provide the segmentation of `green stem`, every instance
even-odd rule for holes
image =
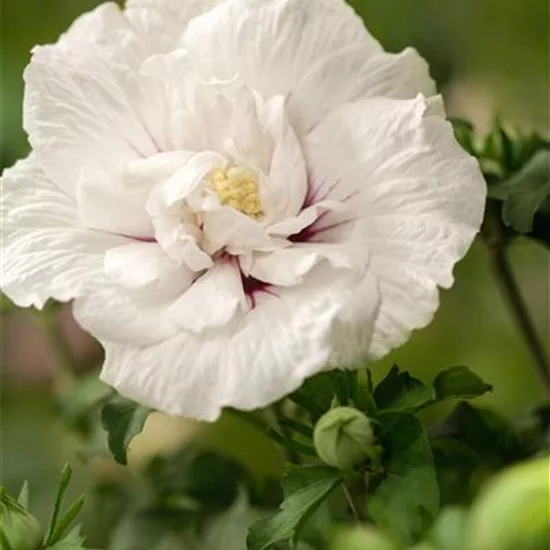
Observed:
[[[298,433],[307,438],[310,439],[313,437],[313,430],[311,427],[301,423],[293,419],[284,417],[279,421],[279,425],[283,428],[287,428]]]
[[[227,409],[232,415],[246,422],[260,431],[285,449],[294,452],[311,456],[316,456],[315,449],[311,446],[303,444],[286,437],[270,426],[253,414],[248,413],[234,409]]]
[[[361,522],[359,514],[354,504],[353,499],[349,490],[343,481],[341,484],[341,486],[347,502],[352,514],[355,523],[360,524]]]
[[[281,403],[276,403],[272,406],[272,410],[275,418],[275,421],[283,437],[284,437],[288,440],[292,440],[292,435],[290,430],[282,424],[284,417]],[[292,464],[299,465],[301,462],[300,458],[299,453],[294,450],[286,448],[286,457],[288,461]]]
[[[539,338],[522,296],[519,286],[513,272],[508,258],[506,254],[506,245],[499,213],[494,205],[489,202],[487,215],[482,230],[482,235],[488,251],[493,272],[503,295],[531,354],[537,375],[546,391],[550,392],[550,370],[544,347]]]

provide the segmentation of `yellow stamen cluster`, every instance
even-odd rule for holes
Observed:
[[[263,216],[259,191],[255,175],[241,167],[233,166],[228,169],[216,169],[212,171],[207,179],[210,186],[216,194],[221,204],[229,206],[253,219],[260,220]]]

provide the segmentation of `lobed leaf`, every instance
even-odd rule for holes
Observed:
[[[121,464],[127,464],[127,454],[129,445],[133,438],[142,431],[147,418],[152,411],[152,409],[120,396],[115,396],[103,406],[101,413],[101,421],[103,428],[108,432],[108,444],[115,460]]]
[[[406,371],[400,371],[399,367],[394,365],[386,377],[379,383],[374,392],[374,397],[379,410],[378,415],[384,415],[389,412],[415,412],[445,399],[452,398],[472,398],[480,396],[487,392],[492,390],[492,386],[486,383],[466,366],[456,366],[440,371],[433,383],[433,387],[428,386],[412,376]]]
[[[471,398],[480,396],[494,389],[490,384],[485,383],[480,377],[471,371],[468,367],[462,366],[455,366],[440,372],[434,381],[435,399],[440,400],[451,398]]]
[[[267,550],[279,542],[288,542],[295,543],[302,527],[307,520],[342,480],[340,472],[331,468],[321,467],[291,467],[284,475],[282,481],[284,493],[284,499],[277,514],[271,517],[256,523],[250,528],[247,540],[247,546],[249,550]]]
[[[425,432],[419,421],[411,414],[394,413],[385,415],[380,438],[386,452],[383,468],[383,477],[369,494],[367,500],[367,513],[378,525],[383,532],[406,544],[414,543],[436,516],[439,508],[439,491],[432,452]]]
[[[374,396],[377,406],[381,409],[402,410],[404,411],[418,409],[433,401],[434,396],[433,390],[415,378],[411,377],[409,373],[405,371],[401,371],[397,365],[394,365],[388,374],[377,386],[374,392]]]
[[[539,150],[520,171],[505,181],[491,186],[489,190],[489,197],[503,200],[502,217],[505,225],[520,233],[527,233],[532,232],[535,215],[539,210],[544,210],[550,215],[550,150]]]

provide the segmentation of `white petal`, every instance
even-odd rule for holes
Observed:
[[[248,86],[242,84],[230,96],[233,103],[233,108],[226,132],[225,149],[237,162],[265,171],[269,165],[272,148],[271,140],[265,138],[265,130],[262,126],[259,113],[259,109],[261,101]]]
[[[173,214],[167,213],[153,219],[156,239],[170,257],[180,263],[184,263],[190,269],[196,272],[210,268],[213,264],[212,260],[209,255],[202,250],[198,245],[197,240],[200,236],[200,231],[192,224],[186,224],[179,214]]]
[[[382,50],[378,44],[366,31],[361,20],[343,0],[318,0],[314,2],[301,0],[227,0],[211,11],[191,21],[184,37],[184,44],[198,69],[205,78],[229,79],[238,74],[241,79],[267,99],[275,95],[285,95],[294,88],[301,78],[314,64],[349,44],[363,43],[369,53]]]
[[[265,128],[271,135],[275,144],[267,178],[263,178],[261,191],[263,207],[266,217],[266,224],[271,220],[278,221],[294,216],[300,212],[307,193],[307,176],[305,163],[300,144],[287,118],[282,96],[271,100],[266,106],[267,115],[265,123]]]
[[[228,206],[222,206],[219,210],[205,213],[203,229],[204,233],[204,240],[201,247],[211,255],[225,247],[230,254],[236,255],[248,252],[252,250],[272,250],[281,246],[281,240],[269,236],[264,227],[254,220]]]
[[[369,50],[363,43],[349,45],[335,52],[330,56],[325,58],[309,69],[291,93],[288,100],[288,107],[293,124],[298,130],[299,135],[304,135],[332,110],[342,105],[369,97],[386,97],[402,99],[413,98],[419,93],[429,96],[435,94],[435,85],[430,77],[427,64],[414,49],[409,48],[398,54],[391,54],[383,52],[371,54]]]
[[[193,69],[186,49],[179,48],[166,53],[158,54],[154,54],[145,59],[140,68],[140,72],[169,84],[177,82],[181,83],[188,77]]]
[[[173,263],[167,264],[166,257],[156,244],[137,243],[137,246],[118,247],[108,260],[110,265],[111,273],[117,275],[124,286],[109,278],[100,290],[75,300],[74,309],[75,318],[86,330],[99,339],[139,347],[156,343],[175,336],[181,329],[169,318],[168,309],[191,285],[195,278],[195,273],[184,266],[174,270]],[[124,271],[130,268],[132,272]]]
[[[326,199],[341,201],[355,193],[370,190],[370,175],[367,170],[375,171],[385,176],[385,168],[394,161],[397,154],[406,155],[410,149],[403,139],[418,129],[426,110],[426,101],[420,97],[413,101],[403,101],[381,98],[375,98],[346,105],[332,112],[306,136],[304,148],[308,166],[310,186],[308,201],[313,204]],[[368,124],[362,123],[368,120]]]
[[[308,377],[323,369],[331,353],[331,326],[342,304],[351,297],[351,280],[347,277],[338,277],[333,270],[317,268],[303,285],[273,292],[259,292],[255,297],[255,307],[246,313],[242,312],[227,328],[197,334],[183,333],[165,342],[144,348],[106,344],[106,358],[101,378],[123,394],[172,415],[179,415],[210,421],[216,420],[224,406],[248,410],[264,406],[293,391]]]
[[[221,327],[229,322],[235,314],[239,305],[246,305],[239,268],[234,262],[222,260],[209,269],[193,283],[189,289],[170,307],[169,312],[170,317],[178,326],[193,332],[201,332],[209,328]]]
[[[197,187],[208,173],[215,167],[219,167],[223,168],[227,162],[225,158],[220,155],[211,151],[203,151],[190,158],[188,162],[172,175],[163,186],[163,194],[167,207],[175,203],[188,197]]]
[[[186,50],[177,49],[168,53],[153,55],[146,59],[140,67],[140,73],[160,81],[165,87],[167,110],[170,114],[165,121],[174,149],[197,151],[213,148],[205,137],[209,130],[209,124],[199,120],[192,106],[194,102],[192,98],[196,95],[202,96],[202,85],[195,70],[189,62]]]
[[[138,288],[168,276],[178,269],[178,265],[167,255],[157,243],[136,242],[109,249],[105,255],[104,267],[107,274],[111,276],[114,281],[123,286],[130,288]]]
[[[170,148],[169,138],[164,131],[165,109],[164,90],[161,84],[138,73],[139,66],[147,54],[139,37],[115,4],[104,4],[80,18],[56,45],[35,48],[31,62],[25,72],[24,125],[33,148],[40,156],[46,173],[69,194],[74,194],[77,178],[82,167],[90,163],[109,169],[118,167],[123,160],[127,161],[154,154],[161,148]]]
[[[151,53],[161,53],[173,50],[181,45],[181,38],[189,21],[194,17],[209,10],[221,0],[126,0],[126,15],[137,30]]]
[[[150,218],[145,210],[145,206],[150,190],[148,186],[128,186],[123,184],[120,173],[109,174],[89,164],[81,172],[77,184],[77,192],[76,197],[80,222],[83,227],[100,230],[141,239],[151,238],[153,234],[153,229]]]
[[[98,339],[141,348],[141,347],[163,341],[176,335],[180,329],[171,320],[167,314],[167,309],[171,302],[161,301],[152,302],[141,299],[138,295],[120,287],[111,285],[103,288],[99,291],[75,300],[73,306],[73,312],[76,320],[83,328]]]
[[[354,270],[363,273],[365,268],[367,257],[367,249],[351,243],[341,244],[322,244],[316,243],[312,244],[306,243],[297,245],[267,253],[258,253],[254,254],[252,263],[248,269],[248,275],[266,283],[283,286],[291,286],[303,282],[305,275],[311,271],[313,267],[323,260],[327,260],[334,268]]]
[[[323,213],[334,210],[344,214],[348,209],[345,204],[337,201],[331,201],[327,200],[318,202],[303,209],[297,216],[288,218],[272,225],[267,229],[270,235],[284,236],[286,237],[297,234],[313,224]]]
[[[407,268],[403,263],[390,261],[373,256],[372,263],[372,271],[377,274],[381,300],[369,351],[370,359],[376,359],[385,355],[390,351],[404,343],[409,337],[412,330],[422,328],[429,324],[439,306],[439,296],[436,283],[429,278],[420,274],[413,268]]]
[[[368,270],[362,281],[354,288],[353,295],[344,306],[335,320],[332,331],[332,353],[327,368],[351,368],[363,366],[366,360],[372,358],[373,335],[376,327],[376,321],[380,313],[380,306],[381,296],[378,278],[374,272]]]
[[[193,152],[177,150],[160,153],[150,157],[130,162],[125,167],[122,175],[125,185],[131,188],[148,187],[150,191],[154,185],[160,182],[165,181],[194,156]]]
[[[109,248],[129,242],[124,238],[79,228],[76,205],[49,180],[37,163],[35,157],[31,156],[5,171],[2,178],[1,208],[2,234],[1,246],[2,268],[1,286],[3,291],[18,305],[41,307],[48,298],[66,301],[101,287],[107,278],[103,272],[103,256]]]
[[[182,87],[181,81],[173,81],[170,89],[176,94],[185,95],[185,105],[192,117],[191,124],[194,134],[201,136],[194,148],[210,149],[230,158],[246,167],[266,171],[272,154],[273,144],[268,133],[271,129],[263,127],[262,120],[263,102],[256,92],[252,89],[237,76],[224,82],[210,77],[207,81],[200,80],[194,74],[186,78],[186,86]]]
[[[412,329],[426,326],[438,306],[438,286],[448,287],[453,283],[452,271],[455,263],[464,256],[480,226],[485,204],[486,186],[476,161],[465,153],[455,141],[451,125],[437,115],[433,116],[426,101],[420,97],[413,101],[376,98],[347,105],[329,115],[307,138],[306,154],[310,164],[311,178],[319,193],[336,200],[359,193],[354,200],[360,207],[361,214],[355,222],[348,224],[350,232],[339,234],[326,231],[316,236],[315,240],[363,239],[370,252],[369,269],[377,276],[381,300],[370,352],[372,356],[378,357],[404,342]],[[333,214],[329,213],[322,223],[329,223]]]

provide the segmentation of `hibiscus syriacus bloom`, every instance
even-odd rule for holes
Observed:
[[[481,223],[486,188],[476,163],[455,142],[423,60],[410,48],[399,54],[386,54],[349,6],[339,0],[128,0],[125,10],[110,2],[79,18],[56,44],[36,48],[25,74],[24,123],[33,152],[3,174],[2,289],[17,305],[41,307],[48,298],[73,301],[76,320],[101,341],[107,353],[101,377],[124,395],[169,413],[213,421],[225,406],[248,409],[264,406],[297,388],[305,378],[327,368],[358,366],[363,360],[379,358],[406,340],[412,330],[427,325],[438,305],[438,288],[453,285],[452,267],[465,254]]]

